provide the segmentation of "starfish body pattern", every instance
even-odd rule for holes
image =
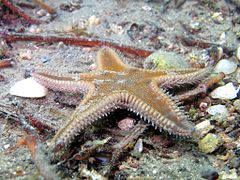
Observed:
[[[167,90],[175,86],[179,86],[187,84],[197,83],[206,76],[210,72],[209,68],[198,69],[194,68],[184,69],[179,70],[175,69],[169,70],[146,70],[129,66],[123,63],[117,54],[111,48],[103,48],[98,52],[97,59],[97,70],[87,73],[81,73],[73,75],[69,74],[65,75],[48,71],[37,70],[33,73],[33,77],[41,84],[49,88],[54,90],[78,93],[83,93],[84,97],[80,104],[70,118],[68,124],[57,132],[50,145],[53,149],[65,146],[72,142],[74,137],[97,120],[105,116],[116,109],[121,108],[127,109],[138,114],[149,123],[156,128],[162,129],[171,134],[188,137],[191,136],[193,129],[188,121],[189,117],[185,113],[178,105],[179,103],[176,97],[170,95]]]

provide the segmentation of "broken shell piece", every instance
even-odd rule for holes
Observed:
[[[143,150],[143,141],[140,137],[140,140],[139,138],[134,147],[134,151],[139,152],[137,153],[141,153]]]
[[[209,120],[206,120],[201,122],[195,126],[195,132],[199,137],[199,134],[201,138],[202,137],[208,133],[208,132],[214,128],[213,124],[212,126]]]
[[[229,114],[228,110],[227,109],[224,105],[218,104],[219,105],[214,105],[209,107],[207,110],[207,112],[211,115],[219,115],[223,117],[227,117]]]
[[[9,93],[12,95],[21,97],[32,98],[40,98],[46,96],[46,95],[48,91],[46,88],[37,82],[32,78],[28,78],[17,82],[11,87]]]
[[[237,67],[237,64],[235,62],[225,59],[223,59],[219,61],[215,67],[215,72],[218,73],[223,72],[225,74],[230,74],[236,71]]]
[[[228,100],[234,99],[236,98],[238,93],[240,89],[240,85],[236,90],[232,82],[229,83],[223,86],[217,88],[210,93],[210,95],[212,98],[221,99],[230,99]]]

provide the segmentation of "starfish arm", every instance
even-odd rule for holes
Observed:
[[[93,75],[90,73],[83,73],[75,75],[67,74],[63,74],[47,71],[36,70],[32,75],[35,80],[44,86],[48,88],[53,90],[66,92],[77,93],[84,93],[84,94],[90,91],[91,92],[93,91],[95,87],[93,83],[92,84]]]
[[[159,86],[163,88],[170,88],[176,86],[180,86],[186,84],[192,84],[196,83],[201,80],[205,78],[205,77],[211,73],[212,67],[206,67],[208,68],[198,69],[194,70],[196,71],[191,72],[191,69],[189,72],[185,71],[184,71],[179,74],[170,74],[165,76],[159,77],[157,77],[154,79],[158,85]]]
[[[61,147],[66,146],[72,141],[72,139],[78,134],[97,120],[105,116],[116,109],[121,105],[120,101],[123,93],[118,92],[120,93],[110,93],[110,95],[105,96],[103,95],[93,96],[90,101],[84,105],[80,104],[70,118],[68,124],[57,132],[50,145],[51,150],[63,148]]]
[[[182,136],[191,136],[193,129],[191,124],[186,120],[190,119],[178,105],[181,103],[166,92],[160,89],[155,81],[151,81],[148,85],[148,87],[142,87],[141,92],[143,93],[137,93],[136,100],[131,100],[133,101],[133,111],[139,112],[139,114],[146,118],[149,122],[157,128],[165,130],[171,134]],[[134,108],[138,108],[134,110],[135,109]]]
[[[97,55],[97,70],[104,70],[120,72],[128,68],[128,66],[122,62],[122,61],[116,52],[115,52],[111,49],[106,47],[100,50]]]

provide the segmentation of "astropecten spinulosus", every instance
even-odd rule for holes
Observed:
[[[53,148],[66,146],[73,141],[74,137],[84,130],[94,122],[117,109],[127,109],[139,115],[150,124],[156,128],[167,131],[168,133],[186,137],[191,136],[193,128],[188,121],[190,119],[186,114],[178,105],[179,103],[176,97],[169,95],[168,90],[173,87],[199,82],[202,79],[210,72],[209,68],[198,69],[194,68],[184,69],[158,70],[149,70],[132,67],[124,63],[119,57],[116,52],[109,48],[102,48],[97,55],[97,67],[95,71],[87,73],[82,73],[71,75],[65,75],[48,71],[37,70],[33,73],[33,77],[41,84],[51,89],[61,91],[77,93],[83,93],[84,97],[70,118],[66,126],[58,130],[50,145]]]

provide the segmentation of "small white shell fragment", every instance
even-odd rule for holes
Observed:
[[[213,90],[210,94],[211,97],[215,99],[229,99],[229,100],[233,99],[237,97],[237,93],[238,93],[240,89],[240,85],[236,90],[232,82],[229,83],[223,86],[221,86]]]
[[[218,73],[223,72],[225,74],[230,74],[236,71],[237,67],[237,64],[235,62],[225,59],[223,59],[219,61],[215,67],[215,72]]]
[[[24,79],[17,82],[11,87],[9,93],[12,95],[21,97],[32,98],[40,98],[46,96],[47,92],[48,92],[47,88],[46,88],[37,82],[32,78],[30,77],[31,78]]]
[[[139,138],[134,147],[134,151],[139,152],[137,153],[141,153],[143,150],[143,140],[140,138]]]
[[[214,128],[213,124],[212,126],[209,120],[204,120],[206,121],[203,121],[197,124],[195,127],[196,134],[200,135],[200,137],[202,137],[208,133],[208,132]]]
[[[214,105],[209,107],[207,110],[207,112],[211,115],[219,115],[223,117],[227,117],[229,114],[228,110],[227,110],[226,106],[219,104],[218,105]]]

